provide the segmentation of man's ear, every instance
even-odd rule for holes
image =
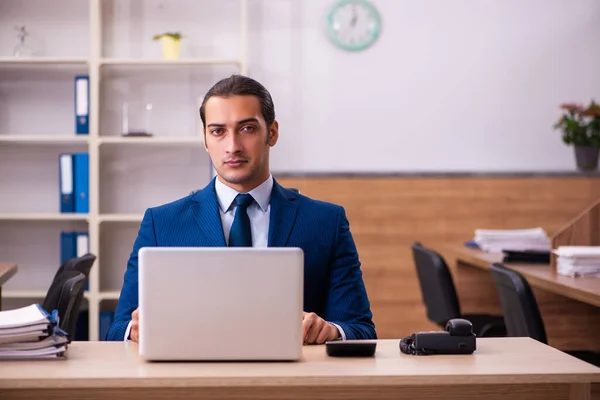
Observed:
[[[274,120],[269,129],[268,140],[267,142],[270,147],[272,147],[277,143],[278,139],[278,122]]]
[[[203,127],[203,132],[202,130],[203,136],[203,144],[206,152],[208,152],[208,150],[206,140],[206,131]]]

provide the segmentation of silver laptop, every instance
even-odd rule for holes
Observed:
[[[139,317],[140,321],[139,344],[140,355],[147,360],[179,361],[184,360],[244,361],[253,360],[298,360],[302,353],[303,276],[304,272],[303,253],[299,248],[211,248],[146,247],[139,250]]]

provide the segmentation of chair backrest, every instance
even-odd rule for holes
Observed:
[[[412,245],[412,253],[420,285],[423,303],[425,304],[428,319],[442,326],[449,320],[455,318],[459,318],[461,314],[457,295],[450,271],[443,257],[436,252],[423,246],[417,242]]]
[[[68,260],[59,267],[53,279],[56,279],[59,274],[66,270],[75,270],[80,272],[84,275],[87,283],[89,275],[91,269],[97,257],[93,254],[89,253],[79,257],[73,258]]]
[[[51,312],[56,309],[59,316],[59,326],[72,337],[74,336],[75,325],[80,311],[80,307],[85,288],[86,278],[84,274],[76,270],[63,270],[53,281],[48,290],[42,306],[46,311]]]
[[[508,337],[530,337],[543,343],[547,343],[547,338],[543,322],[534,293],[526,279],[518,272],[506,267],[500,263],[493,263],[490,268],[491,273],[497,289],[501,306],[504,316],[505,323]]]

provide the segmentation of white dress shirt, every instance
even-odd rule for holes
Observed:
[[[252,240],[253,247],[268,247],[268,240],[270,216],[270,202],[273,185],[273,178],[271,173],[265,182],[248,192],[255,201],[246,209],[250,220]],[[229,235],[237,207],[234,202],[235,198],[240,192],[224,184],[219,179],[215,179],[215,187],[221,220],[226,243],[229,243]],[[128,342],[132,323],[130,321],[125,332],[124,340]],[[339,325],[331,323],[338,329],[342,340],[346,340],[345,332]]]
[[[247,208],[247,213],[250,220],[252,243],[253,247],[267,247],[268,243],[271,192],[273,187],[273,179],[271,174],[267,180],[247,193],[252,196],[255,201]],[[220,180],[216,179],[215,186],[221,220],[226,243],[229,244],[229,235],[237,207],[234,202],[235,198],[240,192],[222,183]]]

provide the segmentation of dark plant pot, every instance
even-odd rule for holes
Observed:
[[[597,169],[598,165],[599,153],[599,149],[594,147],[586,146],[578,146],[574,146],[577,168],[583,171],[592,171]]]

